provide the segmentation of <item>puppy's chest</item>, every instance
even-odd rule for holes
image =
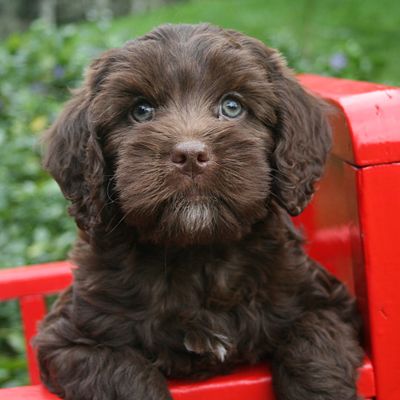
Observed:
[[[262,305],[256,301],[251,302],[242,295],[240,286],[224,287],[215,286],[215,283],[205,284],[200,287],[188,281],[183,288],[168,291],[163,298],[154,300],[149,309],[149,318],[143,322],[147,327],[146,331],[152,336],[143,339],[149,344],[148,349],[161,364],[168,364],[172,371],[177,366],[171,365],[172,360],[176,360],[178,353],[180,358],[190,358],[191,363],[221,364],[240,357],[246,345],[246,337],[254,339],[257,335],[254,329],[254,320],[262,321]]]
[[[172,309],[157,315],[153,321],[147,321],[148,331],[152,337],[145,339],[149,345],[147,349],[155,364],[170,376],[184,376],[188,374],[192,374],[198,370],[207,370],[213,367],[227,363],[238,356],[239,328],[234,309],[229,312],[203,308],[188,307],[184,310],[180,309]]]

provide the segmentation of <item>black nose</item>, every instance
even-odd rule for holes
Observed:
[[[177,144],[172,151],[171,156],[171,160],[176,167],[183,173],[192,176],[192,177],[201,173],[206,169],[209,163],[210,159],[210,154],[208,149],[206,145],[199,141],[194,140],[192,141],[188,141]]]

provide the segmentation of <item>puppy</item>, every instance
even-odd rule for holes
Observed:
[[[76,263],[73,286],[62,294],[42,324],[36,342],[42,378],[49,390],[68,400],[171,400],[165,378],[203,378],[231,371],[235,366],[270,360],[276,396],[278,400],[355,400],[357,369],[363,356],[358,341],[359,320],[353,302],[344,286],[304,254],[302,238],[292,225],[289,215],[298,215],[312,196],[314,182],[320,177],[331,142],[323,104],[300,87],[278,52],[241,33],[204,25],[164,25],[118,49],[108,51],[90,65],[84,82],[46,135],[45,168],[50,172],[71,204],[69,211],[79,227],[79,236],[70,258]]]

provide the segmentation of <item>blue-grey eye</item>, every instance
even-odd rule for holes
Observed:
[[[140,101],[136,103],[132,111],[132,117],[138,122],[143,122],[150,121],[154,116],[155,110],[154,108],[148,101],[144,100],[140,100]]]
[[[243,111],[243,107],[239,101],[239,100],[232,96],[225,96],[221,102],[219,111],[220,115],[231,119],[239,117],[242,113]]]

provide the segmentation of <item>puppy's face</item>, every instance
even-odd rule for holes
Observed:
[[[133,227],[144,241],[181,245],[238,240],[250,230],[252,225],[268,215],[268,205],[274,197],[292,214],[297,214],[304,206],[312,192],[312,184],[319,175],[329,144],[329,133],[318,102],[303,91],[290,75],[277,53],[254,40],[232,31],[226,31],[205,25],[195,26],[164,26],[137,40],[127,43],[123,48],[110,51],[92,65],[84,87],[71,103],[49,134],[50,144],[46,164],[60,184],[65,194],[77,206],[71,211],[83,229],[103,224],[110,200],[120,223]],[[58,151],[58,157],[75,157],[75,164],[65,159],[64,172],[60,172],[60,160],[56,161],[54,155]],[[64,181],[69,173],[70,182]],[[78,172],[77,163],[83,168]]]
[[[129,53],[116,70],[110,72],[101,86],[101,92],[94,102],[94,113],[100,118],[105,146],[104,151],[115,164],[114,172],[117,197],[127,223],[138,228],[143,238],[159,242],[168,241],[182,243],[239,238],[256,221],[264,217],[267,211],[266,201],[270,193],[271,176],[269,155],[273,147],[273,133],[268,127],[276,122],[274,107],[276,100],[262,67],[258,67],[245,50],[230,42],[228,37],[203,32],[189,35],[185,32],[173,31],[166,34],[152,34],[149,38],[128,44]]]

